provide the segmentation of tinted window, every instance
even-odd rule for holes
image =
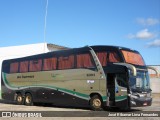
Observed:
[[[126,62],[129,63],[133,64],[138,65],[144,66],[145,64],[143,59],[139,53],[137,53],[129,51],[121,50],[125,59]]]
[[[57,58],[47,58],[43,60],[43,70],[55,70],[57,65]]]
[[[102,66],[106,66],[107,64],[107,52],[98,52],[96,53],[99,60]]]
[[[98,52],[96,53],[99,60],[102,66],[107,66],[108,63],[121,62],[120,59],[119,55],[114,51],[101,51],[103,52]]]
[[[33,72],[36,71],[41,71],[42,65],[42,60],[40,59],[38,60],[32,60],[29,62],[30,66],[29,67],[29,71]]]
[[[59,57],[58,62],[58,69],[62,70],[63,69],[69,69],[74,68],[74,55],[71,55],[67,56],[63,56]]]
[[[109,53],[109,57],[108,62],[114,63],[115,62],[120,62],[120,58],[116,52],[112,51],[110,52]]]
[[[127,81],[126,83],[127,79],[125,75],[126,74],[120,74],[118,75],[117,76],[117,84],[122,87],[127,87]]]
[[[29,62],[27,61],[23,61],[21,62],[20,63],[20,72],[28,72],[28,68]]]
[[[88,68],[95,67],[95,65],[92,58],[90,54],[86,53],[88,54],[82,54],[76,55],[77,61],[77,68]]]
[[[18,71],[19,63],[17,62],[13,62],[15,63],[11,63],[10,66],[10,73],[17,73]]]

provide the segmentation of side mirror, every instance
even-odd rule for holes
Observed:
[[[133,65],[125,63],[114,63],[112,64],[125,66],[132,71],[133,75],[133,76],[137,76],[137,72],[135,67]]]
[[[157,78],[159,77],[159,72],[156,68],[149,66],[147,66],[147,68],[152,70],[156,72]]]

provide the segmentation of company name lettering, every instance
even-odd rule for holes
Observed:
[[[24,75],[20,76],[17,76],[18,80],[20,78],[34,78],[34,75],[22,76]]]

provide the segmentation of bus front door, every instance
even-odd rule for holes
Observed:
[[[122,109],[127,109],[129,108],[129,104],[127,103],[129,103],[128,96],[128,86],[127,88],[128,84],[127,79],[128,79],[126,74],[116,74],[115,77],[115,106]]]

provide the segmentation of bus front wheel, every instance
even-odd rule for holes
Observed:
[[[34,105],[33,104],[33,99],[31,94],[29,93],[28,92],[25,96],[25,105],[30,106]]]
[[[97,95],[93,95],[95,96],[91,97],[90,102],[91,109],[97,111],[103,110],[103,104],[101,98]]]

